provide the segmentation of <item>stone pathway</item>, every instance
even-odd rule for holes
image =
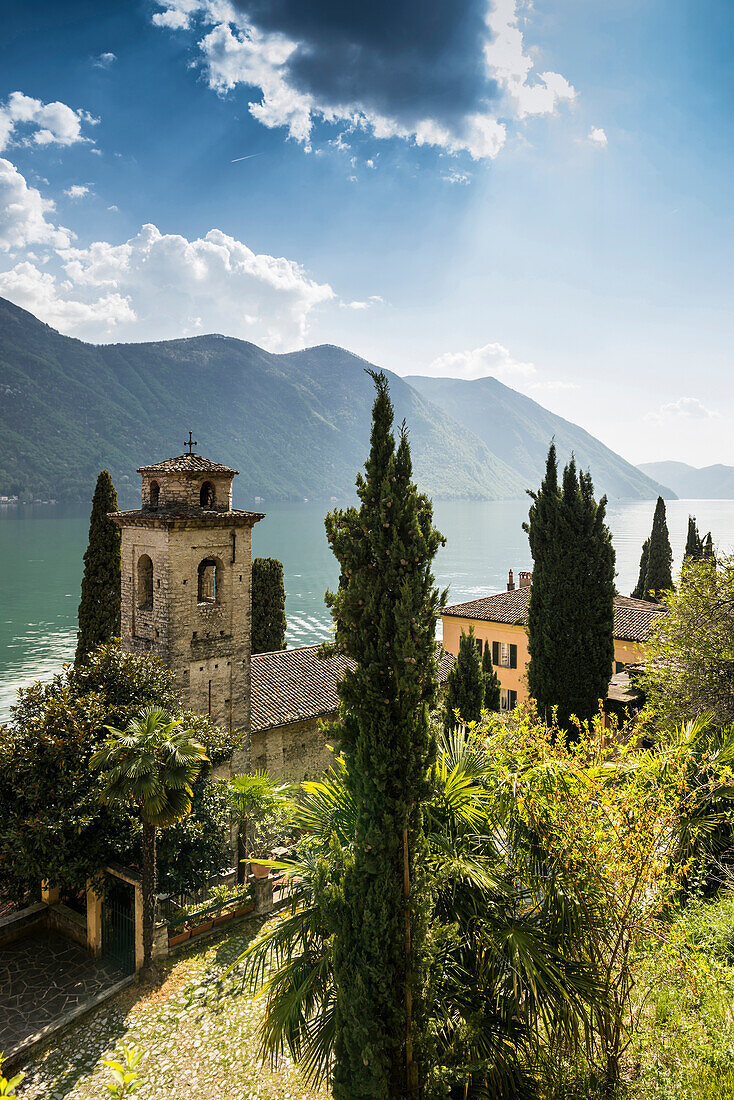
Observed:
[[[263,1065],[257,1056],[258,1028],[265,1004],[233,991],[218,997],[213,990],[213,982],[258,934],[264,922],[251,918],[230,929],[223,929],[219,938],[191,948],[163,964],[161,983],[153,989],[135,985],[123,991],[62,1036],[48,1052],[20,1066],[27,1074],[20,1094],[24,1100],[103,1100],[110,1075],[102,1059],[121,1056],[123,1045],[134,1046],[145,1053],[140,1068],[139,1100],[266,1100],[328,1100],[328,1092],[308,1087],[289,1057],[280,1057],[276,1066]]]
[[[113,962],[99,962],[92,959],[82,947],[52,931],[35,934],[0,949],[0,1004],[3,1010],[0,1014],[0,1050],[9,1051],[56,1020],[60,1016],[78,1007],[124,977],[123,973]]]

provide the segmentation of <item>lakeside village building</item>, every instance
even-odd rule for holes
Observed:
[[[490,643],[493,663],[500,682],[502,710],[511,710],[520,702],[527,700],[526,669],[529,660],[527,622],[532,576],[531,572],[519,572],[517,588],[510,569],[506,591],[446,608],[443,614],[443,645],[448,652],[456,656],[462,634],[473,628],[478,648],[483,648],[485,640]],[[606,703],[608,710],[621,712],[627,707],[639,706],[640,696],[628,672],[645,662],[646,644],[650,638],[657,618],[664,613],[658,604],[617,595],[614,599],[614,661]]]
[[[190,453],[138,469],[142,477],[142,508],[111,514],[122,531],[122,642],[127,651],[153,651],[175,673],[177,685],[191,708],[209,715],[217,725],[243,735],[230,765],[233,772],[265,768],[279,780],[298,781],[317,776],[331,764],[330,748],[320,723],[335,716],[338,703],[337,685],[347,666],[347,658],[338,654],[321,660],[316,645],[257,655],[251,654],[251,531],[265,514],[232,509],[232,485],[236,470]],[[507,591],[447,608],[443,616],[443,648],[439,647],[439,678],[443,686],[457,654],[461,635],[473,626],[478,646],[489,640],[501,686],[501,707],[507,711],[526,698],[525,669],[529,658],[526,625],[532,574],[520,572],[516,589],[511,571]],[[607,703],[610,708],[633,705],[638,697],[625,670],[642,662],[655,619],[662,613],[657,604],[617,596],[614,615],[615,661]]]

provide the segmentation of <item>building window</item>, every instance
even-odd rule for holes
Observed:
[[[619,674],[625,671],[627,666],[624,662],[616,661],[615,664],[615,674]]]
[[[159,505],[160,486],[157,481],[154,480],[150,482],[149,498],[151,510],[157,510]]]
[[[510,668],[514,669],[517,668],[517,645],[510,643],[496,641],[492,643],[492,656],[493,664],[500,667]]]
[[[153,606],[153,566],[152,559],[146,554],[142,554],[138,561],[137,571],[138,608],[141,610],[150,610]]]
[[[201,485],[200,496],[200,506],[205,509],[210,510],[214,508],[216,497],[215,487],[211,481],[206,481]]]
[[[218,602],[218,594],[221,576],[219,563],[216,559],[206,558],[198,565],[198,604],[214,604]]]
[[[510,711],[515,709],[517,701],[517,691],[506,689],[502,689],[500,695],[500,709],[503,711]]]

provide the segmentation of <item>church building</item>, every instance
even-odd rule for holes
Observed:
[[[238,471],[193,454],[194,440],[189,440],[189,453],[139,468],[142,479],[142,508],[110,515],[122,530],[121,632],[123,649],[133,652],[150,651],[175,673],[176,684],[189,708],[210,716],[215,725],[241,734],[241,743],[231,762],[234,772],[266,768],[276,778],[295,782],[315,778],[333,762],[321,722],[336,717],[339,682],[349,662],[342,654],[320,659],[317,645],[258,655],[251,654],[252,558],[252,530],[265,514],[232,508],[232,484]],[[454,659],[444,655],[438,666],[443,682]]]

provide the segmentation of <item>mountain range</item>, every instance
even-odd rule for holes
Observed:
[[[734,466],[719,464],[698,468],[676,461],[663,461],[640,464],[637,468],[651,478],[660,480],[673,489],[677,496],[683,499],[734,499]]]
[[[355,475],[367,453],[374,390],[367,361],[341,348],[325,345],[285,354],[272,354],[246,341],[215,335],[148,343],[93,345],[62,335],[27,312],[0,297],[0,494],[28,499],[88,500],[99,469],[109,468],[123,504],[132,503],[139,492],[136,466],[181,453],[190,426],[199,442],[198,452],[238,468],[237,501],[246,504],[258,495],[266,500],[343,498],[353,495]],[[597,490],[615,498],[640,499],[674,495],[581,429],[493,379],[470,383],[449,379],[404,378],[387,371],[398,425],[404,418],[409,428],[416,481],[434,498],[515,499],[541,480],[549,440],[555,436],[561,461],[573,450],[582,465],[591,470]]]

